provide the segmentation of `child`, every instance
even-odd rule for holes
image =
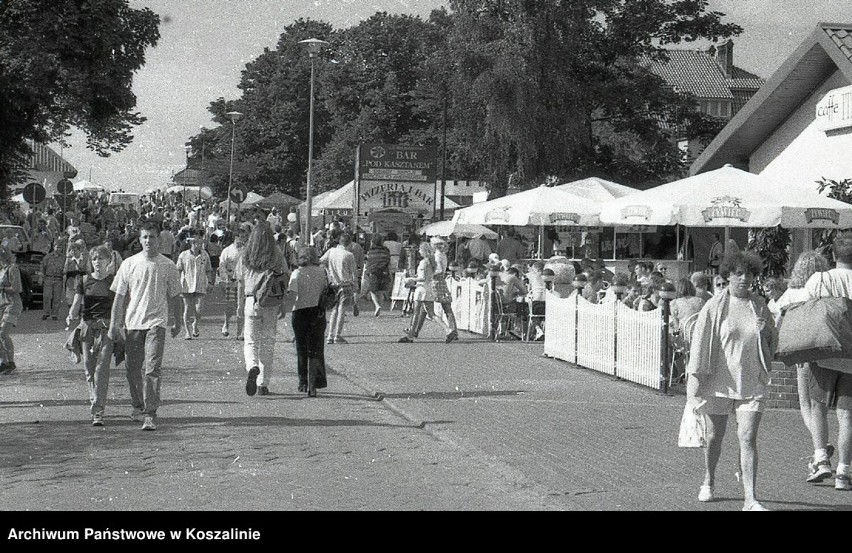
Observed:
[[[83,276],[78,282],[73,302],[66,321],[69,326],[74,319],[82,319],[74,333],[75,346],[82,349],[82,356],[86,378],[88,383],[91,406],[92,426],[102,426],[108,387],[110,359],[113,354],[114,344],[107,334],[110,324],[110,319],[114,293],[110,289],[114,277],[109,271],[112,253],[109,247],[102,245],[92,249],[90,253],[92,272]]]

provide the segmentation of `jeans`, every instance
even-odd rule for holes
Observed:
[[[331,311],[328,327],[328,339],[335,339],[341,336],[344,323],[345,315],[345,307],[352,299],[353,289],[351,284],[342,284],[337,299],[337,303]]]
[[[155,416],[160,402],[161,369],[166,333],[166,329],[162,327],[155,327],[151,329],[139,330],[127,330],[125,346],[125,360],[132,405],[135,410],[140,410],[146,415]]]
[[[92,415],[104,413],[108,389],[110,365],[114,347],[113,343],[107,335],[106,327],[97,321],[89,321],[89,330],[82,338],[82,358],[86,379],[88,384]],[[96,342],[99,342],[96,350]]]
[[[277,330],[277,320],[280,306],[265,307],[255,306],[255,297],[245,297],[244,345],[244,356],[246,371],[248,371],[253,367],[257,367],[261,370],[257,380],[259,386],[268,386],[272,374],[275,342]]]

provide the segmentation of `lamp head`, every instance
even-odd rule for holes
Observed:
[[[315,57],[322,49],[322,48],[330,43],[319,39],[312,38],[300,41],[299,44],[303,46],[308,53],[311,58]]]
[[[227,112],[226,114],[230,119],[230,120],[234,123],[241,118],[242,118],[243,114],[243,113],[235,111],[231,111],[233,112]]]

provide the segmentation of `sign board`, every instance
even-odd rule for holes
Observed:
[[[368,143],[359,145],[358,160],[358,171],[359,183],[354,204],[358,206],[358,216],[364,216],[380,210],[393,210],[408,214],[423,214],[431,217],[435,204],[435,186],[437,170],[437,152],[435,147]]]
[[[26,202],[32,205],[41,203],[46,198],[46,192],[44,187],[37,183],[30,183],[23,189],[23,197]]]
[[[71,179],[76,177],[78,173],[76,170],[70,170],[72,171],[67,171],[63,172],[63,178],[66,179]]]
[[[68,195],[73,193],[73,184],[69,179],[64,179],[57,182],[56,187],[58,193],[62,195]]]
[[[407,182],[419,182],[428,183],[432,188],[436,180],[437,168],[437,151],[435,147],[427,146],[415,146],[380,144],[361,144],[359,158],[359,176],[361,180],[376,181]]]
[[[244,202],[248,193],[247,187],[243,184],[237,184],[232,187],[230,193],[230,197],[231,201],[235,203],[240,204]]]
[[[852,86],[848,86],[829,91],[817,104],[815,110],[815,121],[818,129],[822,131],[828,131],[848,127],[852,127]]]

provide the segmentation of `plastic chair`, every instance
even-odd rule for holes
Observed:
[[[525,327],[523,337],[524,341],[530,341],[530,335],[537,326],[544,329],[545,315],[545,301],[529,301],[529,313]]]
[[[510,332],[516,326],[518,319],[518,314],[515,312],[507,312],[503,297],[499,293],[496,294],[497,320],[497,326],[495,334],[495,341],[499,343],[501,336],[504,337],[507,335],[511,336]]]

